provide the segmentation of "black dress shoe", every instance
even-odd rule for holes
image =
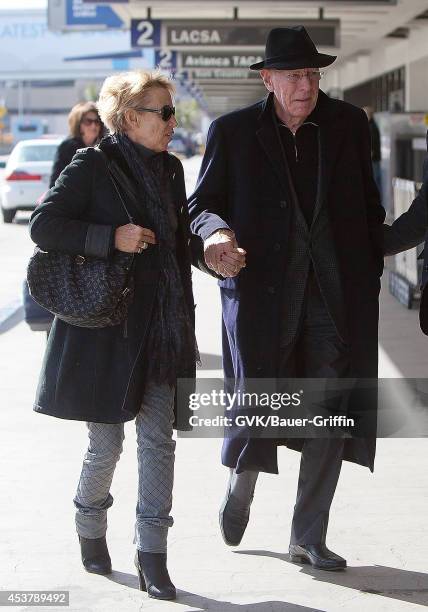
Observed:
[[[136,550],[135,563],[138,573],[140,590],[147,591],[149,597],[162,600],[172,600],[176,599],[176,589],[169,576],[166,563],[167,559],[166,553],[149,553]]]
[[[319,544],[304,544],[298,545],[294,544],[290,544],[289,551],[290,560],[294,563],[309,563],[313,568],[331,571],[344,570],[347,565],[346,560],[328,549],[324,543]]]
[[[238,501],[231,494],[231,489],[229,484],[227,492],[219,513],[219,521],[221,533],[224,541],[228,546],[236,546],[240,544],[246,529],[249,520],[250,508],[252,500],[252,496],[247,507],[237,502]]]
[[[84,538],[79,535],[79,539],[81,550],[81,556],[83,565],[87,572],[105,575],[110,574],[112,571],[111,561],[107,546],[106,539],[105,537],[90,539]]]

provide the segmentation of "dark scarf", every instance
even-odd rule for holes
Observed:
[[[128,166],[143,196],[142,201],[146,215],[156,236],[160,262],[160,271],[153,317],[149,324],[147,353],[149,365],[149,378],[161,384],[166,382],[175,387],[177,377],[189,375],[198,357],[194,332],[187,309],[181,278],[174,247],[175,241],[168,213],[168,203],[160,197],[161,190],[158,181],[162,181],[163,154],[156,155],[146,160],[141,157],[128,137],[123,134],[111,135],[112,142],[116,143]]]

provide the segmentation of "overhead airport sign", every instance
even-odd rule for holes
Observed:
[[[180,53],[180,67],[185,70],[190,69],[232,69],[247,68],[252,64],[263,60],[262,54],[252,53],[241,53],[237,52],[233,53],[217,52],[208,53],[186,52]]]
[[[195,68],[197,69],[187,70],[183,73],[188,78],[200,80],[223,79],[260,79],[258,72],[250,71],[249,69],[239,68],[211,68],[213,69],[205,68]]]
[[[205,46],[212,47],[264,47],[270,29],[282,26],[281,20],[262,21],[256,20],[189,21],[190,21],[172,23],[164,22],[165,45],[173,48]],[[340,20],[315,20],[304,24],[316,45],[334,47],[338,46]],[[299,22],[284,21],[284,25],[299,25]]]
[[[269,32],[273,27],[304,25],[316,46],[339,47],[340,20],[270,20],[203,20],[141,20],[132,19],[131,24],[131,43],[133,47],[156,46],[175,49],[210,48],[245,48],[264,47]]]
[[[155,51],[155,66],[156,66],[163,70],[170,71],[175,71],[177,68],[177,51],[159,49]]]
[[[131,47],[165,47],[161,43],[161,27],[163,23],[161,20],[131,19]]]
[[[95,3],[87,3],[82,0],[49,0],[48,9],[48,24],[50,29],[54,31],[63,30],[94,30],[117,29],[125,28],[127,24],[115,10],[114,6],[102,5]]]

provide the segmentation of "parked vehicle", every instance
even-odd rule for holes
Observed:
[[[17,210],[34,210],[37,200],[49,187],[49,183],[54,157],[62,138],[43,138],[21,141],[15,146],[7,162],[3,178],[0,185],[0,197],[4,223],[12,223]]]
[[[195,147],[193,142],[189,134],[183,130],[177,129],[174,133],[171,141],[169,145],[169,150],[173,153],[179,155],[177,156],[190,157],[195,154]]]
[[[9,157],[8,155],[0,155],[0,184],[2,180],[3,179],[6,167],[7,161]]]

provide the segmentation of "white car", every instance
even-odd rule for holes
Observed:
[[[14,148],[7,162],[0,186],[1,205],[4,223],[12,223],[17,210],[34,210],[37,201],[44,192],[48,190],[52,167],[57,148],[62,140],[61,138],[42,138],[21,141]]]

